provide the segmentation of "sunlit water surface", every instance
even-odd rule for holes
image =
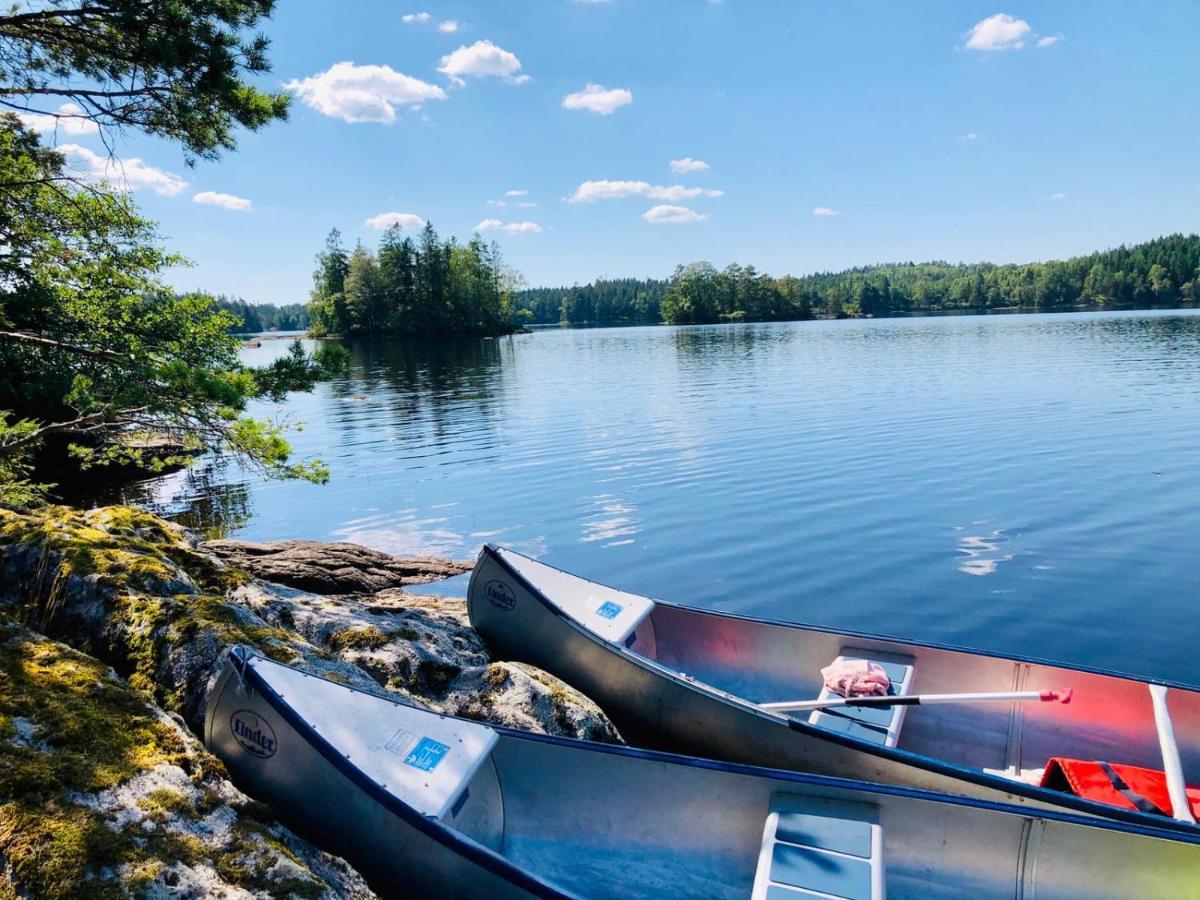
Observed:
[[[191,525],[255,540],[291,537],[356,541],[385,551],[471,557],[488,540],[534,554],[554,564],[637,592],[742,613],[1026,653],[1200,683],[1200,313],[1174,312],[966,317],[673,328],[541,331],[509,338],[440,344],[396,341],[355,346],[346,376],[263,412],[305,422],[293,442],[300,455],[320,455],[334,472],[327,486],[265,481],[235,468],[203,464],[132,493]],[[268,341],[247,356],[258,363],[285,349],[284,341]]]

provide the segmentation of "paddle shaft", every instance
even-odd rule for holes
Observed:
[[[1013,701],[1069,702],[1071,695],[1070,688],[1059,691],[1052,690],[1044,691],[997,692],[959,693],[915,695],[874,695],[855,697],[833,697],[824,699],[758,704],[761,709],[773,712],[787,712],[846,707],[883,707],[932,704],[956,704],[980,702]]]

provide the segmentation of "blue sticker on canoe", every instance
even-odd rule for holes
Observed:
[[[616,618],[624,608],[620,605],[610,601],[605,601],[597,610],[597,614],[604,618],[611,620]]]
[[[404,759],[405,763],[426,772],[432,772],[445,756],[448,751],[448,746],[428,737],[422,737]]]

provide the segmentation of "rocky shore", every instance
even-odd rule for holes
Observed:
[[[270,657],[375,694],[392,695],[437,711],[534,731],[612,742],[621,738],[592,701],[546,673],[526,665],[492,660],[468,621],[463,601],[406,592],[405,587],[468,572],[471,564],[436,558],[396,558],[350,544],[289,541],[263,544],[224,540],[197,544],[181,529],[148,513],[123,506],[85,511],[54,506],[24,511],[0,510],[0,900],[21,897],[374,897],[367,882],[347,864],[296,836],[273,819],[270,809],[241,793],[200,743],[208,689],[234,645],[247,645]]]

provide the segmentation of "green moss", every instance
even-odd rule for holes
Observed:
[[[161,788],[153,791],[139,801],[138,806],[154,821],[160,822],[172,815],[190,816],[195,812],[195,807],[190,797],[186,794],[178,790],[167,788]]]
[[[304,864],[286,844],[268,830],[266,826],[252,821],[239,821],[235,827],[235,839],[215,860],[216,871],[227,881],[247,890],[267,892],[270,896],[305,898],[319,898],[325,895],[325,885],[314,877],[301,875],[282,878],[272,876],[273,862],[262,852],[266,847],[305,869]]]
[[[0,712],[7,722],[20,715],[34,724],[38,741],[48,749],[5,745],[0,751],[0,854],[7,862],[13,880],[24,895],[49,898],[126,896],[130,888],[100,874],[130,864],[143,874],[163,860],[194,861],[203,848],[195,839],[155,831],[141,836],[131,829],[118,832],[109,827],[99,813],[69,801],[70,793],[102,791],[159,764],[175,764],[202,780],[213,770],[206,753],[194,758],[178,732],[156,718],[138,695],[96,661],[63,646],[25,634],[13,635],[10,628],[0,648]],[[176,792],[160,791],[146,800],[163,817],[170,811],[192,815],[191,805],[167,798]]]
[[[33,748],[11,747],[6,764],[0,768],[0,797],[35,800],[49,798],[64,789],[92,791],[108,788],[135,773],[164,762],[187,766],[188,752],[177,732],[155,718],[139,697],[110,675],[106,667],[94,660],[54,643],[30,638],[8,640],[0,651],[0,712],[8,719],[21,716],[34,723],[38,739],[51,747],[47,753]]]
[[[329,648],[336,653],[348,649],[376,650],[385,645],[391,640],[391,636],[372,626],[350,629],[334,632],[330,637],[328,643]]]

